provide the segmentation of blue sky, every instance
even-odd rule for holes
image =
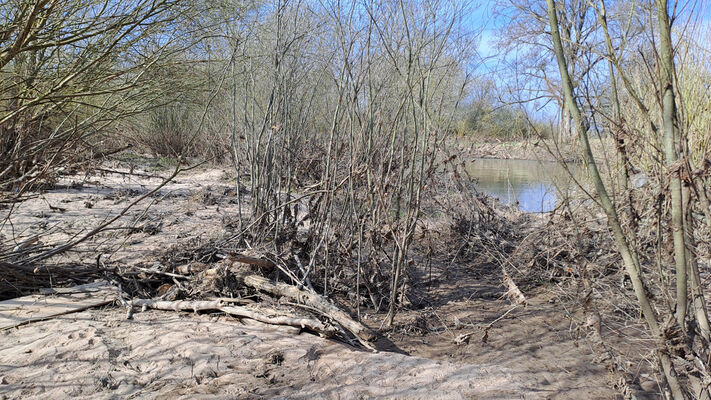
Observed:
[[[474,7],[468,19],[474,28],[485,27],[481,34],[481,41],[479,47],[479,53],[484,57],[497,57],[496,42],[498,31],[492,10],[497,0],[473,0]],[[701,27],[711,29],[711,0],[680,0],[679,9],[687,12],[693,8],[694,14],[698,15]],[[496,62],[496,60],[490,60],[485,67],[491,68]],[[673,0],[669,2],[673,5]],[[628,0],[631,1],[639,1],[637,0]]]
[[[482,72],[500,79],[506,79],[504,74],[496,74],[496,68],[503,68],[500,57],[506,57],[498,51],[497,44],[501,24],[506,22],[499,17],[494,19],[493,10],[498,0],[474,0],[472,10],[465,20],[469,22],[474,31],[482,28],[478,50],[479,54],[487,60],[477,68]],[[678,10],[687,17],[680,17],[676,25],[681,26],[687,21],[689,11],[693,11],[692,21],[699,21],[698,34],[704,38],[704,31],[711,30],[711,0],[679,0]],[[557,112],[557,107],[547,109],[538,111],[546,115],[550,115]],[[701,40],[700,44],[706,44],[711,51],[711,43],[705,43]],[[627,0],[631,2],[640,0]],[[673,0],[669,2],[673,5]],[[531,104],[533,108],[537,107]]]
[[[495,56],[496,54],[493,42],[496,37],[496,28],[494,25],[492,10],[495,0],[480,0],[474,2],[475,7],[468,19],[474,28],[484,27],[484,29],[481,33],[481,38],[478,50],[482,57],[488,57]]]

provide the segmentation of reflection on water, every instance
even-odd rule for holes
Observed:
[[[556,205],[559,191],[566,191],[573,182],[563,166],[555,162],[529,160],[477,159],[467,163],[467,171],[474,180],[476,189],[493,196],[509,204],[518,204],[519,209],[526,212],[547,212],[553,210]],[[579,165],[570,165],[571,170],[576,176],[580,169]]]

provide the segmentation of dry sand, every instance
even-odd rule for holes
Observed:
[[[438,361],[387,352],[373,353],[352,349],[345,345],[296,331],[252,322],[242,323],[227,317],[181,314],[151,311],[137,314],[134,320],[125,320],[125,314],[116,309],[86,311],[28,325],[0,333],[0,397],[17,399],[110,398],[161,399],[189,398],[234,399],[269,398],[305,399],[310,398],[339,399],[384,398],[428,399],[441,398],[513,398],[525,392],[525,387],[535,382],[523,382],[505,368],[489,365],[476,365]]]

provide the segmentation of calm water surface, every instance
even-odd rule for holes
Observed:
[[[526,212],[548,212],[555,208],[560,193],[568,190],[573,184],[572,180],[564,167],[556,162],[548,161],[493,159],[475,159],[467,164],[467,170],[473,179],[476,189],[495,197],[509,204],[518,204],[519,209]],[[582,172],[580,165],[569,165],[570,170],[577,176]]]

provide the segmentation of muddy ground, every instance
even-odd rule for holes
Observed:
[[[427,305],[398,313],[394,330],[380,330],[384,315],[362,310],[363,322],[380,333],[377,354],[288,328],[281,328],[214,314],[201,315],[156,311],[140,312],[130,321],[119,306],[109,306],[33,323],[0,333],[0,396],[7,398],[389,398],[417,399],[448,398],[603,399],[618,397],[611,385],[611,378],[581,334],[577,331],[549,288],[540,288],[528,294],[528,305],[514,307],[504,295],[500,271],[472,271],[470,266],[455,264],[433,272],[433,283],[421,288],[429,298]],[[61,258],[60,262],[92,265],[100,252],[104,263],[127,265],[154,259],[156,251],[178,244],[222,237],[226,224],[234,223],[238,210],[233,175],[227,170],[204,168],[188,171],[121,218],[114,229],[101,234]],[[49,230],[50,234],[42,239],[45,243],[66,241],[82,229],[91,228],[158,184],[167,171],[148,168],[135,171],[145,176],[105,172],[103,176],[75,176],[13,208],[11,223],[4,223],[1,233],[6,244]],[[640,377],[641,386],[653,397],[657,390],[654,376]],[[467,343],[457,344],[454,339],[463,334],[471,334]],[[6,217],[8,208],[0,211]]]

